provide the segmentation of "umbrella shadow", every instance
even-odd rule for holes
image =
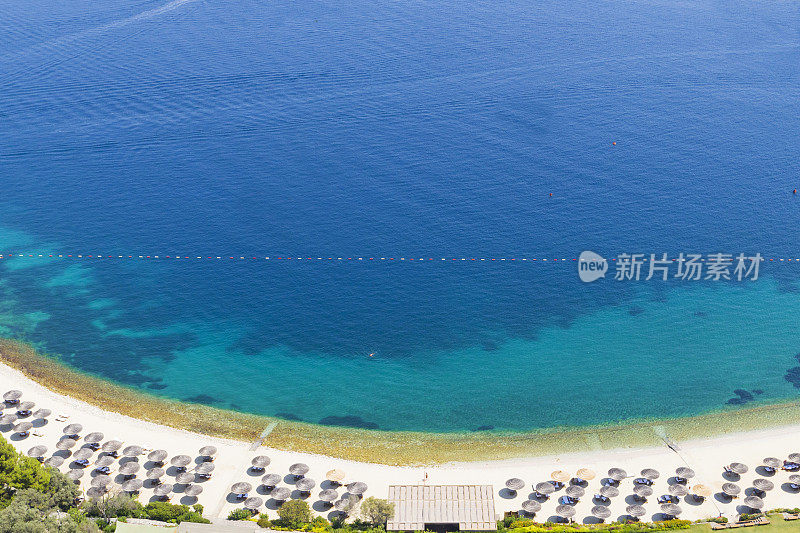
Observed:
[[[143,465],[144,470],[149,470],[153,468],[159,468],[163,467],[163,463],[154,462],[154,461],[147,460]]]
[[[70,450],[60,450],[56,451],[52,454],[54,456],[61,457],[66,460],[68,458],[72,455]]]
[[[593,516],[588,516],[583,519],[582,523],[587,524],[594,524],[594,525],[603,523],[604,521],[603,519]]]
[[[273,498],[269,498],[265,503],[265,507],[268,509],[273,510],[278,510],[280,507],[281,505],[282,504]]]
[[[251,466],[251,467],[247,469],[246,473],[250,476],[255,477],[263,476],[265,471],[265,469],[255,469],[255,468]]]
[[[296,476],[292,474],[287,474],[283,479],[284,483],[294,485],[301,476]]]
[[[143,487],[152,489],[156,487],[160,484],[154,479],[148,479],[143,482]]]
[[[327,512],[331,509],[332,505],[328,502],[320,500],[316,500],[311,506],[313,510],[319,513]]]
[[[193,505],[193,504],[197,503],[198,499],[196,496],[193,496],[183,495],[180,500],[180,504],[188,506]]]
[[[11,435],[10,440],[13,441],[17,442],[25,440],[29,437],[29,434],[23,435],[19,433],[15,433]]]
[[[722,477],[728,481],[732,482],[736,482],[740,480],[741,480],[741,476],[738,474],[734,472],[730,471],[725,471],[727,472],[723,472]]]
[[[573,478],[570,482],[570,485],[580,486],[580,487],[584,488],[588,487],[588,482],[585,480],[578,480],[577,478]]]
[[[655,522],[668,520],[673,519],[673,517],[664,513],[658,512],[660,513],[656,513],[651,517],[651,521]]]
[[[689,496],[684,497],[683,502],[689,505],[697,506],[701,505],[704,501],[703,499],[697,498],[697,497],[693,495],[689,495]]]
[[[499,491],[499,496],[504,499],[513,499],[517,497],[517,492],[511,490],[507,488],[504,488]]]
[[[300,500],[304,500],[309,498],[311,494],[307,492],[303,492],[299,490],[296,489],[292,491],[291,495],[291,499]]]
[[[262,484],[261,484],[257,486],[256,485],[255,491],[260,495],[265,496],[271,494],[271,493],[274,489],[274,487],[268,487]]]
[[[777,472],[775,470],[771,471],[767,470],[762,464],[762,466],[756,467],[755,472],[756,470],[756,473],[763,477],[770,477],[775,476]]]
[[[781,485],[781,489],[786,492],[794,494],[800,492],[800,488],[793,488],[791,484],[787,482]]]
[[[643,502],[634,495],[627,495],[624,500],[628,505],[638,505],[642,503]]]
[[[166,475],[168,476],[175,477],[181,471],[178,467],[174,466],[169,466],[165,471]]]
[[[228,493],[225,499],[228,503],[237,504],[243,502],[246,498],[242,498],[237,495],[232,493]]]
[[[35,419],[31,422],[33,426],[33,427],[38,428],[44,427],[49,422],[45,419],[41,418],[37,419]]]
[[[764,498],[764,494],[753,487],[749,487],[744,490],[745,497],[746,496],[756,496],[760,498]]]
[[[321,490],[334,489],[338,489],[340,485],[339,483],[333,482],[329,480],[324,480],[324,481],[320,483],[320,486]]]
[[[718,502],[726,504],[730,503],[733,499],[732,497],[724,493],[720,492],[714,494],[714,497]]]

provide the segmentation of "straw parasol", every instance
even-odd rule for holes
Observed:
[[[125,447],[122,451],[122,455],[125,457],[137,457],[143,454],[145,450],[141,446],[135,445]]]
[[[347,485],[347,492],[354,495],[360,495],[367,491],[367,484],[363,482],[355,482]]]
[[[603,519],[609,518],[611,515],[611,511],[608,507],[604,506],[594,506],[591,510],[591,514],[596,517]]]
[[[18,412],[28,412],[32,411],[36,404],[32,401],[25,401],[18,404],[17,409]]]
[[[200,464],[195,468],[195,473],[205,476],[210,475],[214,471],[215,467],[214,463],[208,462],[204,462]]]
[[[139,471],[141,467],[139,463],[135,461],[129,461],[120,467],[119,472],[124,475],[128,476],[134,475]]]
[[[509,478],[505,484],[507,489],[511,491],[515,492],[525,487],[525,483],[522,479],[518,478]]]
[[[705,485],[699,484],[692,487],[692,493],[696,496],[703,498],[707,498],[711,496],[712,492],[711,488]]]
[[[35,419],[44,419],[50,416],[52,412],[51,410],[43,408],[39,408],[41,409],[38,409],[32,413],[32,417]]]
[[[522,510],[528,513],[533,514],[541,510],[541,505],[538,501],[532,500],[525,500],[521,505]]]
[[[794,474],[789,476],[789,482],[791,483],[800,485],[800,474]]]
[[[775,469],[776,468],[778,468],[782,466],[782,462],[777,458],[773,457],[768,457],[763,459],[762,464],[767,467]]]
[[[753,487],[760,491],[764,492],[772,490],[774,488],[774,484],[770,481],[762,478],[758,478],[753,481]]]
[[[43,445],[37,445],[30,448],[27,452],[27,456],[34,458],[41,458],[45,455],[47,451],[47,447]]]
[[[599,491],[600,495],[607,498],[617,497],[619,494],[619,489],[613,486],[607,485],[601,487]]]
[[[14,431],[17,433],[26,433],[30,431],[33,427],[33,425],[29,422],[20,422],[14,426]]]
[[[18,390],[10,390],[3,394],[3,400],[7,402],[15,402],[19,400],[23,393]]]
[[[236,482],[231,488],[231,493],[236,494],[246,494],[252,491],[252,484],[245,482]]]
[[[626,471],[620,468],[611,468],[608,472],[608,477],[615,481],[620,481],[628,476],[627,475]]]
[[[580,468],[576,473],[576,478],[587,481],[593,480],[596,476],[596,473],[592,470],[588,468]]]
[[[562,504],[557,506],[555,511],[557,515],[566,518],[571,518],[575,515],[576,511],[574,506]]]
[[[351,509],[352,505],[348,499],[342,499],[335,502],[335,508],[339,511],[344,513],[348,513]]]
[[[101,449],[103,452],[115,454],[123,445],[122,441],[114,440],[109,440],[102,444]]]
[[[566,495],[572,498],[581,498],[585,493],[584,489],[578,485],[570,485],[565,491]]]
[[[105,455],[98,458],[94,463],[95,467],[100,468],[108,467],[115,463],[114,457],[107,455]]]
[[[341,484],[345,477],[345,472],[341,470],[337,469],[333,469],[326,473],[326,478],[327,480],[337,484]]]
[[[304,493],[308,493],[314,488],[316,484],[314,480],[306,477],[304,477],[296,482],[295,487],[300,491]]]
[[[633,488],[635,495],[640,497],[645,498],[652,495],[653,491],[652,487],[645,485],[637,485]]]
[[[210,458],[215,456],[217,453],[217,448],[213,446],[208,445],[201,448],[200,448],[199,452],[199,456],[204,458],[206,457]]]
[[[104,434],[100,432],[91,432],[84,436],[83,440],[87,443],[94,444],[100,443],[104,438]]]
[[[59,450],[68,450],[72,448],[77,444],[76,440],[69,438],[62,438],[57,442],[56,447]]]
[[[67,473],[67,477],[72,480],[75,481],[79,480],[84,474],[85,470],[81,469],[72,469]]]
[[[6,425],[9,424],[13,424],[19,419],[18,415],[13,413],[8,413],[10,414],[5,414],[1,416],[0,417],[0,424]]]
[[[282,478],[280,475],[273,473],[269,474],[262,476],[261,481],[264,486],[271,487],[275,487],[281,482]]]
[[[300,463],[294,463],[289,468],[289,473],[297,477],[305,475],[309,470],[308,464]]]
[[[122,485],[122,490],[126,492],[136,492],[142,488],[143,484],[142,480],[136,479],[131,479],[126,481]]]
[[[659,478],[660,477],[660,473],[656,470],[652,468],[645,468],[640,472],[641,476],[651,481]]]
[[[87,448],[79,448],[73,455],[73,459],[78,460],[87,460],[92,457],[93,453],[94,453],[91,449]]]
[[[724,483],[722,486],[722,492],[730,496],[737,496],[741,492],[741,488],[737,485],[733,483]]]
[[[764,501],[762,499],[755,496],[751,496],[744,499],[744,503],[745,505],[754,509],[762,509],[764,505]]]
[[[318,496],[320,500],[329,503],[334,501],[339,497],[336,491],[332,489],[327,489],[320,492]]]
[[[196,497],[200,495],[203,491],[203,487],[200,485],[190,485],[184,490],[184,494],[191,497]]]
[[[270,493],[271,497],[277,501],[283,501],[289,498],[291,494],[291,490],[286,487],[277,487]]]
[[[693,469],[685,466],[680,467],[676,468],[676,475],[681,478],[685,479],[689,479],[695,477],[695,473]]]
[[[540,482],[535,486],[535,490],[538,494],[545,495],[549,495],[555,492],[555,488],[552,483],[548,482]]]
[[[788,461],[796,463],[800,463],[800,453],[792,453],[788,455]]]
[[[56,468],[61,466],[65,461],[64,457],[58,456],[52,456],[45,460],[43,465],[51,467]]]
[[[252,469],[263,470],[271,463],[269,456],[261,455],[253,458],[251,462]]]
[[[97,487],[99,488],[106,487],[112,483],[113,481],[111,477],[107,475],[102,474],[96,476],[91,480],[90,485],[93,487]]]
[[[169,483],[165,483],[157,486],[154,490],[154,495],[161,497],[167,496],[173,489],[173,485]]]
[[[263,500],[258,497],[250,497],[243,503],[244,507],[250,510],[254,511],[263,505]]]
[[[175,477],[177,484],[189,484],[195,482],[195,474],[188,472],[179,472]],[[242,493],[249,492],[250,491],[245,491]]]
[[[551,479],[558,482],[562,483],[567,481],[572,477],[569,473],[562,470],[558,470],[551,473]]]
[[[626,513],[631,516],[635,517],[639,517],[644,516],[646,512],[645,508],[641,505],[630,505],[626,507]]]
[[[148,460],[155,463],[163,463],[166,458],[167,458],[168,454],[165,450],[158,449],[150,452],[147,457]]]
[[[734,462],[729,465],[729,469],[733,472],[737,474],[743,474],[747,472],[748,471],[748,467],[742,463]]]
[[[682,497],[687,495],[688,491],[687,487],[681,484],[674,484],[669,486],[669,493],[675,496]]]
[[[70,424],[64,427],[63,434],[69,436],[78,435],[82,431],[83,427],[81,424],[73,423],[75,424]]]
[[[661,509],[664,514],[671,516],[677,516],[682,513],[682,509],[676,504],[672,503],[669,503],[661,505]]]
[[[154,467],[156,468],[152,468],[146,472],[146,477],[149,479],[158,479],[164,476],[166,471],[162,468]]]
[[[91,499],[98,499],[102,497],[107,491],[107,487],[90,487],[86,492],[86,496]]]
[[[171,458],[170,463],[171,465],[179,468],[183,468],[187,466],[193,460],[187,455],[176,455]]]

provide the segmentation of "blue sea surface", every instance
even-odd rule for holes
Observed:
[[[601,1],[403,0],[377,2],[153,0],[0,0],[0,252],[35,255],[0,260],[0,335],[24,339],[86,371],[173,398],[322,424],[420,431],[518,430],[608,423],[644,417],[674,417],[797,398],[800,385],[800,270],[798,246],[800,165],[800,8],[796,2],[612,0]],[[761,253],[766,259],[757,282],[615,281],[580,282],[573,258],[588,248],[610,258],[619,253]],[[163,256],[276,257],[539,258],[534,261],[163,260]],[[122,256],[126,259],[48,258],[48,254]]]

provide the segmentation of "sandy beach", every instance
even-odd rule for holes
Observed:
[[[351,461],[319,455],[271,449],[268,436],[262,446],[251,450],[253,443],[215,438],[158,425],[102,410],[86,403],[51,391],[6,365],[0,365],[0,393],[14,388],[23,391],[23,400],[36,401],[36,407],[50,409],[53,413],[46,424],[37,427],[23,439],[6,425],[2,435],[23,453],[39,443],[48,447],[47,457],[53,454],[67,424],[76,423],[83,425],[82,435],[95,431],[103,432],[105,440],[118,439],[127,445],[136,444],[148,449],[165,449],[170,457],[184,453],[199,462],[198,449],[210,444],[218,448],[212,479],[198,483],[204,490],[196,500],[182,494],[182,486],[177,484],[171,498],[173,502],[202,504],[208,517],[223,517],[242,504],[229,493],[231,485],[242,480],[254,486],[252,494],[265,500],[264,511],[275,517],[276,503],[258,483],[263,473],[276,473],[284,477],[282,484],[293,490],[294,479],[288,474],[290,464],[305,463],[311,468],[306,476],[318,482],[307,500],[320,515],[329,513],[316,498],[320,489],[327,488],[325,473],[335,468],[346,472],[346,482],[363,481],[369,486],[366,496],[385,498],[390,484],[493,484],[497,514],[518,510],[536,483],[550,479],[551,472],[559,469],[573,474],[580,468],[591,468],[599,475],[586,486],[586,495],[576,506],[578,522],[588,517],[593,504],[590,496],[597,492],[608,469],[614,467],[624,468],[630,476],[619,483],[620,495],[611,501],[612,518],[623,515],[631,500],[633,480],[643,468],[654,468],[662,474],[653,485],[654,494],[644,506],[648,512],[644,519],[659,518],[660,508],[655,498],[668,492],[669,479],[680,465],[695,469],[696,476],[688,485],[703,484],[711,487],[715,495],[701,503],[688,498],[681,502],[682,518],[698,519],[720,515],[734,517],[743,497],[729,501],[717,495],[723,483],[723,466],[734,461],[748,465],[749,469],[737,483],[745,494],[755,478],[763,476],[756,470],[765,456],[782,458],[800,449],[797,443],[800,426],[790,426],[679,442],[677,452],[665,446],[658,447],[603,450],[496,461],[452,463],[423,467],[401,467]],[[800,495],[787,489],[788,472],[779,471],[769,478],[776,487],[765,496],[766,508],[800,506]],[[251,460],[257,455],[268,455],[272,461],[265,472],[256,473],[248,470]],[[518,476],[526,482],[526,488],[513,495],[504,489],[506,479]],[[543,520],[555,515],[556,497],[544,502],[536,518]],[[147,502],[153,498],[153,489],[146,483],[140,494],[140,501]],[[81,480],[82,488],[88,489],[93,474],[91,464]],[[164,481],[174,483],[175,470],[167,465]],[[143,466],[138,476],[144,480],[144,470],[150,466],[145,455],[138,459]],[[122,479],[115,474],[120,464],[112,465],[112,477]],[[67,472],[69,460],[59,468]],[[61,422],[55,420],[59,416],[67,417]],[[6,406],[5,413],[14,412]],[[74,451],[82,445],[80,439]]]

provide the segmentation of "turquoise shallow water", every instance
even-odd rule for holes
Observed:
[[[0,253],[215,256],[575,257],[587,248],[609,257],[624,252],[760,253],[771,258],[797,257],[797,139],[800,132],[800,16],[794,2],[671,3],[610,0],[596,3],[453,1],[215,3],[202,0],[107,2],[0,2]],[[798,396],[797,264],[765,262],[760,280],[753,283],[580,283],[573,263],[471,262],[359,262],[60,260],[20,257],[0,260],[0,334],[26,339],[84,370],[169,397],[325,424],[431,431],[500,430],[605,423],[641,417],[681,416]]]

